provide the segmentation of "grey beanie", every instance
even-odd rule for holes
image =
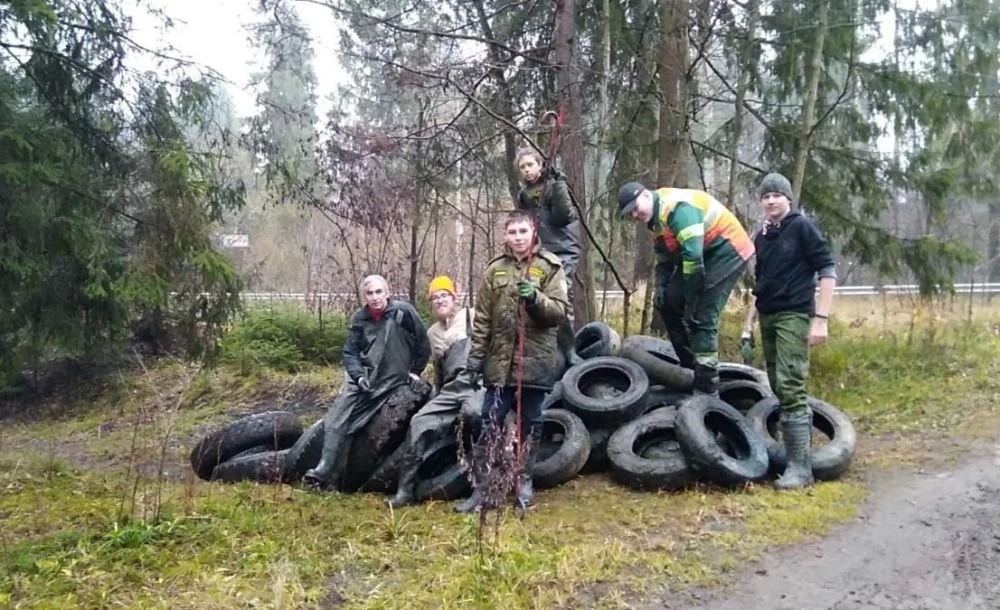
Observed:
[[[769,173],[761,180],[758,190],[758,196],[761,197],[768,193],[775,192],[785,195],[789,200],[793,200],[793,193],[791,185],[788,179],[780,173]]]

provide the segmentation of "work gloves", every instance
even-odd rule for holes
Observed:
[[[456,377],[472,389],[477,391],[481,386],[481,364],[478,360],[470,359],[467,363],[466,368]]]
[[[525,280],[520,280],[517,284],[517,289],[520,297],[529,303],[534,303],[537,296],[537,291],[535,286],[532,282]]]

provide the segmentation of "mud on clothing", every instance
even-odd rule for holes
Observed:
[[[425,327],[415,309],[407,302],[390,300],[380,320],[376,320],[365,306],[352,316],[348,340],[344,347],[342,361],[348,377],[340,396],[336,399],[327,416],[326,425],[341,429],[346,434],[353,434],[369,422],[396,388],[409,382],[410,373],[420,376],[428,362],[430,350]],[[361,377],[367,378],[372,389],[364,393],[356,384]]]
[[[793,209],[778,224],[766,222],[753,238],[757,253],[754,294],[760,319],[761,337],[769,381],[780,402],[782,417],[809,413],[805,385],[809,367],[808,337],[811,323],[810,316],[814,313],[817,279],[827,277],[836,278],[835,265],[826,240],[814,222]]]

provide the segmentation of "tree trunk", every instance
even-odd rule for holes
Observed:
[[[655,42],[656,36],[644,36],[644,46],[638,70],[638,80],[640,87],[640,108],[637,115],[638,131],[639,136],[651,136],[648,141],[640,140],[637,152],[639,156],[638,165],[644,183],[650,182],[650,178],[656,179],[657,171],[656,141],[652,138],[652,134],[658,134],[658,98],[653,90],[658,52]],[[641,313],[639,333],[648,332],[651,315],[647,302],[647,288],[652,267],[653,253],[653,246],[648,229],[643,224],[635,223],[635,256],[633,270],[633,284],[638,297],[635,301],[639,306]],[[643,19],[653,8],[648,1],[642,0],[637,5],[637,14]],[[653,188],[658,184],[647,184]]]
[[[744,40],[740,52],[740,72],[737,86],[732,130],[733,134],[730,159],[729,178],[727,192],[727,201],[730,208],[739,213],[736,203],[736,192],[739,167],[740,146],[742,139],[742,134],[745,99],[751,75],[756,71],[757,59],[754,41],[756,25],[758,14],[758,0],[748,0],[747,11],[747,27]],[[741,214],[741,221],[746,221],[748,214]]]
[[[820,0],[817,31],[810,63],[810,74],[802,109],[802,119],[801,123],[792,182],[793,188],[793,200],[797,205],[801,205],[801,192],[809,153],[809,149],[813,126],[815,121],[815,110],[818,94],[819,83],[823,67],[823,51],[828,28],[829,0]]]
[[[1000,282],[1000,201],[991,201],[988,205],[989,215],[988,250],[987,255],[988,277],[990,283]]]
[[[556,0],[554,44],[557,95],[563,114],[564,122],[561,132],[561,149],[564,169],[581,219],[585,222],[587,217],[586,181],[579,99],[579,88],[577,75],[575,49],[575,0]],[[574,303],[575,323],[578,328],[592,319],[594,298],[593,282],[589,272],[589,241],[584,234],[580,236],[581,254],[575,277]]]

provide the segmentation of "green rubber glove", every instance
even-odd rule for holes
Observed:
[[[518,292],[521,298],[522,298],[529,302],[534,302],[536,298],[536,288],[532,282],[524,280],[519,280],[517,286]]]

